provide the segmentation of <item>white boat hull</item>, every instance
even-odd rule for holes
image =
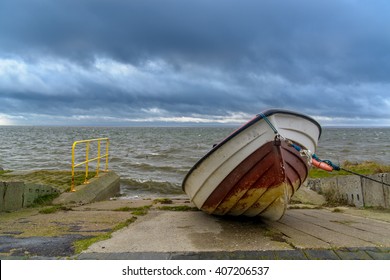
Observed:
[[[321,130],[319,124],[309,117],[289,111],[279,110],[270,110],[263,113],[267,114],[265,118],[258,116],[239,129],[216,146],[191,169],[183,182],[183,188],[197,207],[211,214],[228,215],[262,216],[272,219],[279,219],[283,214],[292,195],[307,176],[308,166],[299,172],[298,176],[292,174],[292,178],[299,177],[299,182],[290,182],[285,167],[291,168],[283,157],[291,158],[293,165],[303,164],[299,161],[300,154],[287,144],[285,138],[315,153]],[[255,174],[261,174],[267,168],[278,170],[262,174],[269,177],[271,175],[278,178],[274,184],[269,182],[274,178],[268,179],[268,183],[261,183],[262,179]],[[274,128],[282,136],[280,148],[274,148],[275,135]],[[265,153],[267,154],[264,160],[257,158]],[[272,124],[273,129],[268,123],[266,119]],[[248,182],[256,179],[257,182]],[[245,164],[245,168],[239,166]],[[219,198],[217,193],[221,193]]]

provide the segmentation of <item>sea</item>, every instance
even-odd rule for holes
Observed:
[[[181,185],[185,176],[192,166],[216,144],[227,136],[238,127],[224,127],[50,127],[36,126],[32,127],[14,126],[0,126],[0,167],[9,170],[71,170],[72,156],[72,146],[75,141],[109,137],[109,156],[108,169],[116,172],[121,177],[121,198],[148,197],[171,197],[183,195]],[[356,128],[324,127],[316,153],[322,159],[328,159],[337,164],[342,163],[347,160],[352,162],[373,161],[390,165],[390,127],[384,128]],[[86,154],[86,144],[77,144],[75,150],[75,163],[84,162]],[[97,145],[94,141],[90,146],[90,153],[89,158],[97,157]],[[105,154],[105,141],[101,141],[102,154]],[[104,168],[104,159],[99,165]],[[90,170],[97,166],[91,163]]]

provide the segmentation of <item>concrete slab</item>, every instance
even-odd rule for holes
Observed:
[[[97,202],[85,205],[76,205],[48,214],[39,213],[39,209],[28,208],[0,215],[0,235],[35,240],[34,237],[70,236],[78,240],[111,232],[114,227],[136,216],[137,220],[127,227],[113,233],[111,239],[96,243],[82,253],[68,257],[80,259],[224,259],[368,259],[388,259],[390,255],[390,214],[389,210],[370,209],[342,208],[340,212],[334,212],[330,209],[288,209],[283,219],[277,222],[265,221],[258,218],[228,217],[214,217],[193,209],[187,198],[170,201],[166,199],[154,200],[126,200],[120,199]],[[11,257],[24,255],[21,244],[17,247],[0,254],[0,258]],[[47,254],[44,242],[40,242],[35,252],[39,258]],[[144,206],[148,209],[147,213],[133,214],[133,209]],[[28,259],[36,256],[27,255]]]
[[[152,205],[154,201],[150,200],[131,200],[111,199],[113,200],[108,200],[96,202],[79,206],[73,207],[72,210],[77,211],[126,211],[126,209],[133,208],[137,208]]]
[[[283,219],[277,222],[267,222],[257,219],[248,219],[211,216],[198,211],[194,212],[150,211],[147,216],[139,218],[135,223],[126,228],[114,233],[111,239],[94,244],[87,250],[83,252],[81,256],[97,254],[154,253],[170,253],[181,254],[193,252],[197,256],[186,255],[179,258],[199,258],[203,254],[213,259],[218,258],[212,254],[219,254],[219,259],[224,252],[231,252],[222,258],[229,259],[232,253],[238,258],[239,252],[247,259],[251,258],[249,252],[268,252],[268,255],[261,256],[257,255],[256,259],[264,257],[270,259],[315,259],[319,258],[326,259],[363,259],[371,256],[361,253],[347,253],[341,252],[339,256],[334,252],[334,248],[365,248],[390,247],[390,235],[384,235],[375,231],[384,228],[390,229],[390,223],[368,219],[341,213],[335,213],[325,210],[302,209],[304,210],[288,210]],[[355,227],[356,224],[368,224],[372,225],[372,230],[366,230]]]
[[[363,246],[371,246],[366,243],[370,243],[372,247],[373,246],[382,245],[386,246],[390,246],[390,241],[389,234],[385,236],[378,234],[373,230],[362,229],[354,226],[355,224],[360,225],[362,219],[357,219],[353,220],[347,218],[341,221],[337,221],[333,220],[334,215],[332,213],[328,213],[324,211],[319,212],[314,210],[309,213],[305,213],[297,211],[295,212],[295,216],[313,224],[319,226],[324,229],[336,232],[337,234],[341,234],[350,240],[356,242],[358,247]],[[390,225],[388,225],[389,231],[390,233]],[[361,243],[360,245],[359,240]]]
[[[19,209],[23,207],[24,187],[24,183],[22,182],[0,182],[0,195],[1,193],[0,202],[0,211],[14,211]]]
[[[368,208],[364,209],[360,209],[348,207],[349,208],[345,208],[342,212],[345,214],[362,217],[366,218],[368,220],[372,220],[371,219],[385,222],[390,223],[390,210],[386,209],[379,209],[371,208],[373,209]]]
[[[390,260],[390,253],[386,251],[375,250],[375,248],[369,249],[363,248],[356,250],[350,250],[347,248],[342,250],[322,249],[288,250],[268,251],[236,251],[232,252],[228,251],[210,252],[140,252],[114,253],[84,253],[78,256],[77,259],[82,260],[374,260]]]
[[[346,250],[336,250],[335,252],[339,257],[340,259],[347,260],[372,260],[373,258],[365,251],[360,250],[358,251],[353,251],[345,249]]]
[[[311,260],[325,260],[323,259],[330,260],[338,260],[340,259],[336,253],[334,251],[330,250],[320,250],[308,249],[310,250],[305,250],[305,253],[308,259]]]
[[[307,233],[299,229],[296,229],[280,222],[267,222],[268,225],[281,232],[285,235],[286,241],[293,245],[296,248],[302,249],[305,248],[331,248],[331,244],[322,240],[317,237]]]
[[[336,231],[331,230],[324,228],[320,226],[304,220],[300,218],[293,215],[289,215],[286,219],[279,221],[289,227],[296,229],[306,234],[311,235],[329,244],[330,247],[343,247],[347,246],[350,247],[365,246],[369,246],[373,244],[365,242],[352,237],[352,238]]]
[[[367,214],[367,210],[365,211],[355,211],[350,209],[342,215],[324,210],[316,211],[311,212],[321,220],[327,220],[333,223],[348,225],[352,230],[357,229],[364,232],[369,232],[379,236],[385,237],[389,237],[390,227],[390,221],[386,221],[380,220],[373,223],[372,218],[366,218],[374,215],[367,215]],[[390,213],[385,214],[381,216],[385,217],[390,218]],[[362,216],[355,216],[361,214],[366,214],[366,215]],[[379,213],[375,213],[377,217]]]
[[[371,251],[366,251],[369,256],[376,260],[390,260],[390,253],[386,252],[374,251],[369,250]]]
[[[114,233],[112,238],[92,245],[86,252],[88,253],[97,252],[103,253],[112,252],[187,252],[194,251],[198,252],[207,251],[218,251],[257,250],[278,250],[293,249],[290,245],[282,240],[277,240],[272,232],[262,222],[250,221],[241,221],[210,216],[202,212],[183,212],[161,211],[152,211],[145,217],[140,218],[130,227]]]
[[[114,172],[110,171],[99,175],[99,178],[94,178],[90,180],[89,184],[85,185],[76,186],[76,192],[67,192],[63,193],[57,198],[53,202],[53,204],[84,204],[104,200],[108,199],[118,194],[120,190],[120,177]]]

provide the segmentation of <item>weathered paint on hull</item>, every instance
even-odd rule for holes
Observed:
[[[309,168],[306,158],[303,157],[283,140],[269,142],[257,150],[240,164],[218,185],[200,209],[206,212],[215,215],[224,215],[262,216],[272,220],[278,220],[283,216],[291,197],[303,182],[306,180]]]

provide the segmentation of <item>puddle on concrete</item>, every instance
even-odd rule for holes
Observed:
[[[56,257],[62,257],[71,256],[75,253],[72,244],[76,240],[88,238],[87,236],[79,235],[66,235],[54,237],[36,237],[20,238],[16,238],[12,236],[2,235],[4,236],[0,236],[0,253],[8,254],[11,256],[33,256]]]
[[[219,232],[205,232],[207,233],[193,232],[190,236],[192,242],[198,249],[217,250],[221,250],[222,247],[226,250],[247,250],[260,249],[264,250],[268,248],[276,249],[291,249],[291,246],[288,241],[288,237],[279,231],[273,228],[270,228],[263,220],[256,218],[223,216],[221,217],[214,217],[221,229]]]

